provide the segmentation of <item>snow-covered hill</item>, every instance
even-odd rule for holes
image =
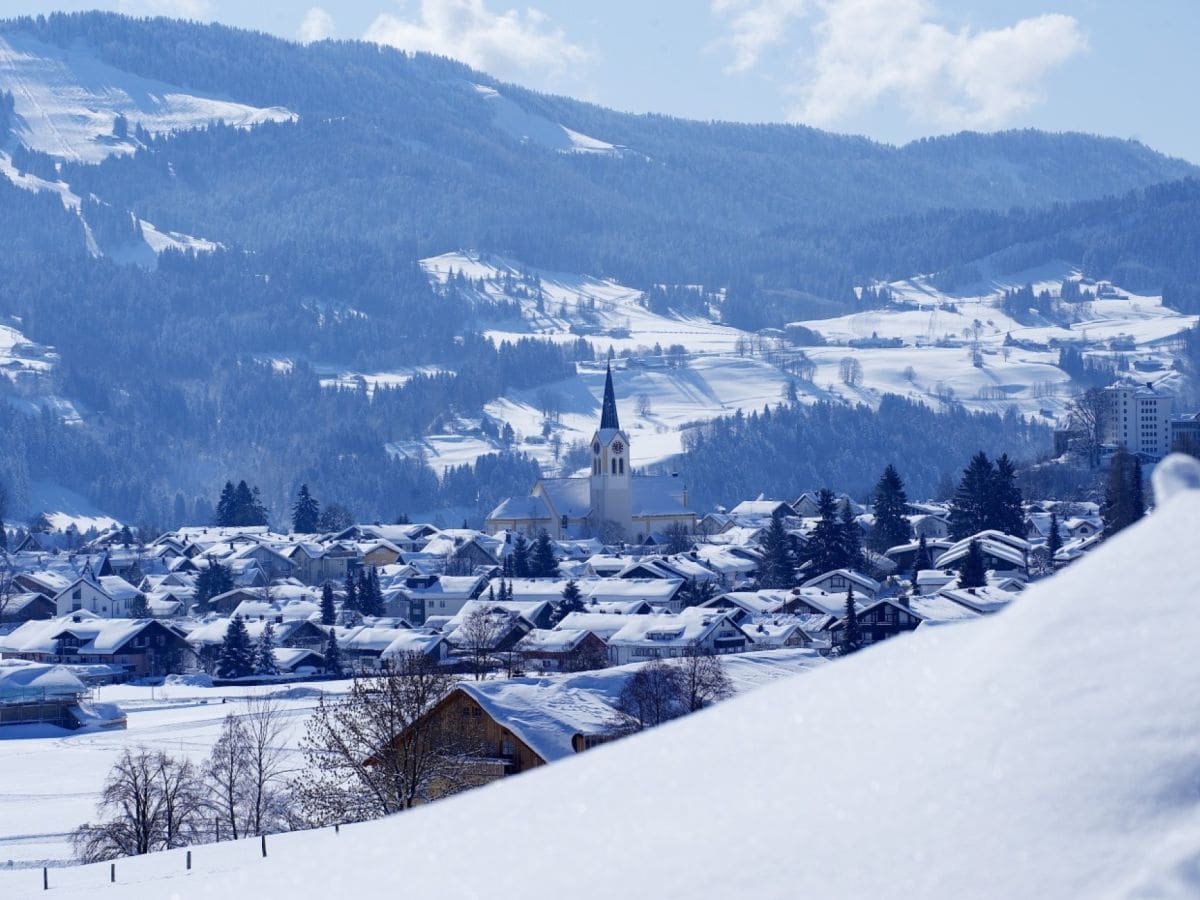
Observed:
[[[1069,307],[1074,320],[1018,322],[1003,310],[1004,291],[1027,286],[1057,294],[1066,279],[1094,292],[1101,289],[1068,264],[1055,261],[1028,271],[996,275],[955,292],[940,291],[928,275],[888,284],[893,301],[884,307],[833,318],[796,323],[822,335],[825,346],[794,348],[780,335],[755,335],[719,323],[721,296],[713,293],[708,317],[651,311],[643,291],[606,278],[540,270],[494,254],[455,251],[422,261],[436,285],[449,285],[480,301],[516,303],[520,317],[496,323],[486,332],[497,341],[533,336],[569,344],[586,338],[599,354],[631,352],[632,360],[618,360],[617,393],[637,465],[660,464],[681,452],[686,428],[739,409],[747,412],[780,402],[791,384],[801,402],[827,400],[876,406],[885,393],[906,396],[936,407],[955,402],[975,411],[1003,412],[1014,406],[1021,414],[1054,423],[1080,387],[1058,364],[1060,347],[1069,345],[1108,362],[1123,356],[1131,374],[1171,389],[1175,385],[1173,338],[1198,320],[1162,306],[1161,297],[1140,295],[1109,285],[1101,298]],[[511,391],[486,405],[486,414],[511,425],[521,437],[520,447],[552,471],[560,467],[554,449],[586,440],[594,429],[603,385],[603,362],[580,365],[577,377],[532,391]],[[451,430],[390,447],[396,453],[425,456],[436,469],[466,463],[500,446],[479,430],[477,421],[456,422]],[[395,373],[342,373],[342,382],[361,376],[370,384],[400,376]],[[857,361],[861,374],[856,384],[846,383],[841,369],[848,358]],[[802,353],[812,368],[807,374],[790,367]],[[554,409],[551,435],[542,436],[548,405]]]
[[[138,145],[133,131],[139,125],[153,135],[200,127],[218,120],[235,127],[294,120],[295,114],[280,107],[260,108],[133,75],[99,61],[93,53],[82,47],[63,48],[50,46],[17,31],[0,35],[0,90],[13,94],[16,116],[16,136],[26,147],[76,162],[97,162],[110,155],[135,152]],[[114,134],[114,124],[118,116],[125,116],[130,132],[124,137]]]
[[[573,130],[561,124],[527,111],[514,101],[494,88],[484,85],[474,84],[473,88],[486,100],[492,113],[493,124],[519,141],[539,145],[558,152],[610,155],[622,155],[626,149]]]
[[[118,886],[108,886],[108,865],[51,873],[60,896],[162,897],[378,895],[401,883],[406,893],[442,896],[609,898],[615,893],[670,898],[788,897],[1194,897],[1200,890],[1200,707],[1189,700],[1200,687],[1200,662],[1189,612],[1200,583],[1192,558],[1200,516],[1200,490],[1183,490],[1147,519],[995,616],[950,628],[921,630],[655,730],[425,808],[376,822],[271,838],[265,860],[256,840],[199,848],[189,874],[180,851],[118,863]],[[0,874],[0,891],[20,896],[36,872]],[[1185,482],[1200,483],[1200,466],[1183,460]]]

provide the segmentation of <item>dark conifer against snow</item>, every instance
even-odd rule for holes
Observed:
[[[1002,454],[995,462],[995,474],[988,507],[988,519],[986,527],[997,530],[1009,535],[1020,536],[1025,533],[1023,499],[1020,490],[1016,484],[1015,466],[1006,454]]]
[[[278,669],[274,654],[275,646],[274,631],[272,623],[267,620],[254,649],[254,674],[263,675],[278,675]]]
[[[919,571],[930,569],[932,566],[932,560],[927,545],[926,537],[923,533],[919,539],[917,552],[914,560],[912,576],[912,581],[915,586]]]
[[[581,612],[584,608],[582,593],[577,583],[574,579],[570,579],[565,586],[562,592],[561,612],[564,616],[572,612]]]
[[[323,653],[325,670],[327,674],[338,675],[344,674],[341,660],[340,649],[337,640],[336,629],[331,627],[328,632],[328,638],[325,644]]]
[[[959,587],[964,589],[977,588],[986,586],[986,569],[982,549],[978,540],[972,540],[969,545],[967,554],[963,559],[959,574]]]
[[[767,528],[761,543],[762,555],[757,585],[762,589],[783,589],[795,585],[795,566],[787,532],[784,528],[781,516],[776,512]]]
[[[817,501],[819,520],[809,536],[806,551],[813,573],[818,574],[842,567],[844,556],[841,535],[841,526],[838,520],[836,498],[832,491],[826,488],[819,490]]]
[[[307,484],[302,484],[292,509],[292,530],[297,533],[310,534],[317,531],[320,514],[320,506],[317,500],[311,495]]]
[[[950,515],[950,534],[957,541],[990,528],[991,495],[995,482],[995,468],[984,452],[980,451],[971,460],[965,470],[951,502]]]
[[[357,580],[354,573],[350,571],[347,575],[344,586],[345,597],[343,603],[343,610],[354,613],[360,612],[360,603]]]
[[[546,530],[541,528],[534,542],[529,557],[529,576],[536,578],[547,578],[558,577],[558,563],[554,553],[554,547]]]
[[[912,536],[912,528],[908,518],[908,502],[903,481],[893,465],[888,464],[875,487],[873,498],[874,522],[869,542],[871,548],[881,553],[892,547],[906,543]]]
[[[518,534],[513,543],[512,551],[510,556],[512,571],[511,575],[515,578],[530,578],[530,552],[528,543],[523,534]]]
[[[1060,526],[1057,511],[1052,511],[1050,516],[1049,531],[1046,543],[1046,548],[1049,559],[1049,563],[1053,568],[1055,561],[1055,556],[1062,547],[1062,540],[1060,530]]]
[[[1122,447],[1112,457],[1106,479],[1105,499],[1102,509],[1106,537],[1117,533],[1142,518],[1145,511],[1140,460]]]
[[[217,673],[220,678],[240,678],[253,674],[255,670],[255,653],[244,622],[240,615],[235,615],[230,621],[222,644],[218,661]]]
[[[382,593],[374,567],[366,567],[361,570],[358,582],[357,593],[358,609],[365,616],[377,617],[384,615],[385,610]]]
[[[321,616],[321,624],[327,626],[332,626],[336,621],[336,611],[333,588],[331,583],[327,581],[323,586],[320,606]]]
[[[862,648],[862,633],[852,587],[848,590],[844,608],[844,622],[838,641],[838,653],[843,656],[848,655]]]
[[[841,562],[839,567],[860,570],[864,565],[864,557],[862,547],[862,533],[848,499],[842,509],[838,533],[841,550]]]

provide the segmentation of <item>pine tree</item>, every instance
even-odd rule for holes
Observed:
[[[326,673],[339,676],[343,674],[343,669],[341,660],[340,649],[337,641],[336,630],[334,627],[329,627],[328,638],[324,648],[324,665]]]
[[[529,547],[524,535],[518,534],[514,541],[511,554],[512,568],[512,578],[530,578],[530,554]]]
[[[320,507],[318,502],[310,493],[307,484],[302,484],[300,488],[292,510],[292,529],[294,533],[310,534],[317,531],[320,514]]]
[[[230,569],[218,562],[213,561],[207,568],[201,571],[196,580],[195,604],[200,612],[206,612],[211,599],[233,589],[232,573]]]
[[[963,589],[985,587],[987,582],[985,565],[982,551],[979,540],[972,540],[968,547],[968,551],[963,560],[959,573],[958,585]]]
[[[558,576],[558,562],[554,553],[554,547],[545,529],[540,529],[534,542],[529,557],[529,571],[530,577],[539,578],[552,578]]]
[[[260,675],[278,675],[278,669],[274,655],[275,645],[273,624],[267,619],[254,650],[254,673]]]
[[[584,611],[583,595],[576,581],[572,578],[566,584],[561,594],[561,601],[558,608],[555,625],[572,612],[580,612]]]
[[[320,606],[321,618],[321,624],[327,626],[331,626],[335,624],[336,620],[336,609],[334,601],[334,596],[332,584],[327,581],[323,586]]]
[[[843,567],[843,547],[841,539],[841,527],[837,515],[837,501],[835,495],[826,487],[819,491],[817,501],[819,520],[809,535],[806,551],[806,556],[811,563],[815,575]]]
[[[360,612],[360,601],[357,583],[355,576],[353,572],[348,572],[345,582],[345,597],[343,603],[343,610],[348,612],[355,613]]]
[[[961,540],[989,528],[990,495],[995,483],[995,468],[984,452],[980,451],[973,457],[965,470],[951,502],[950,515],[950,534],[956,540]]]
[[[1117,533],[1135,522],[1144,515],[1144,498],[1140,462],[1123,448],[1119,448],[1112,458],[1106,480],[1105,500],[1102,509],[1106,537]]]
[[[254,653],[246,627],[240,615],[235,615],[230,621],[220,651],[217,669],[218,676],[227,679],[244,677],[253,673],[255,664]]]
[[[926,537],[923,533],[919,539],[917,552],[914,560],[912,578],[912,582],[915,588],[917,577],[920,571],[927,570],[932,567],[932,560],[927,546]]]
[[[359,611],[365,616],[378,617],[384,614],[384,604],[381,590],[374,567],[361,569],[358,584],[357,598]]]
[[[852,587],[848,589],[844,610],[844,622],[838,641],[838,651],[841,656],[848,655],[862,648],[862,633]]]
[[[146,618],[150,617],[150,611],[147,599],[140,591],[133,599],[130,604],[129,613],[130,617],[136,619]]]
[[[987,506],[987,521],[985,527],[1010,535],[1021,536],[1025,533],[1023,499],[1015,480],[1015,467],[1007,455],[1003,454],[996,460],[994,479]]]
[[[1060,526],[1057,511],[1052,511],[1049,524],[1049,533],[1047,538],[1046,547],[1050,565],[1052,568],[1055,564],[1055,558],[1063,544],[1060,531]]]
[[[893,465],[888,464],[876,485],[873,498],[874,523],[869,542],[871,548],[881,553],[891,548],[908,542],[912,536],[912,527],[908,519],[908,502],[903,481]]]
[[[843,507],[838,530],[839,543],[841,550],[841,568],[860,570],[864,567],[865,561],[862,548],[861,537],[861,531],[848,499]]]
[[[220,527],[228,527],[235,524],[236,506],[235,489],[231,481],[226,481],[219,498],[216,509],[216,525]]]
[[[760,589],[785,589],[795,585],[795,568],[788,535],[783,525],[781,514],[776,512],[765,532],[760,547],[762,555],[757,584]]]

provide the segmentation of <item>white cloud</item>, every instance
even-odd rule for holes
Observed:
[[[552,27],[546,15],[533,8],[492,13],[483,0],[422,0],[414,17],[383,13],[377,17],[364,34],[365,39],[411,51],[425,51],[452,57],[493,74],[505,76],[535,72],[561,72],[587,62],[590,53],[570,40],[561,28]]]
[[[811,30],[816,43],[811,58],[799,61],[803,78],[789,90],[800,99],[791,117],[815,125],[833,125],[889,102],[898,104],[914,120],[941,128],[993,128],[1005,125],[1041,101],[1040,85],[1046,73],[1086,48],[1086,39],[1077,20],[1067,15],[1049,14],[1023,19],[1008,27],[980,31],[967,27],[955,31],[933,20],[935,10],[927,0],[815,0],[809,5],[816,21]],[[763,48],[783,39],[778,36],[810,11],[797,2],[790,16],[780,11],[785,0],[714,0],[714,11],[727,15],[732,11],[730,43],[735,47],[734,69],[744,71],[758,63]],[[765,22],[759,31],[744,23]]]
[[[717,43],[729,46],[733,52],[733,60],[725,69],[731,72],[745,72],[757,65],[764,51],[768,48],[783,42],[787,34],[788,25],[806,13],[810,5],[809,0],[712,0],[712,9],[715,14],[730,18],[730,34]]]
[[[305,43],[323,40],[331,37],[335,31],[334,21],[330,13],[320,7],[312,7],[304,15],[297,32],[300,40]]]

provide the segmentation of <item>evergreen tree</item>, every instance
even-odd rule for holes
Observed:
[[[310,493],[307,484],[302,484],[300,488],[292,510],[292,529],[294,533],[310,534],[317,532],[320,513],[320,507],[318,502]]]
[[[228,527],[235,524],[236,508],[235,490],[231,481],[226,481],[219,498],[216,509],[215,523],[218,527]]]
[[[321,618],[321,624],[327,626],[331,626],[335,624],[336,620],[336,609],[334,601],[334,594],[332,584],[327,581],[323,586],[320,606]]]
[[[843,506],[838,531],[838,535],[842,558],[841,567],[857,570],[861,570],[865,564],[861,539],[861,531],[848,498]]]
[[[275,646],[273,623],[267,620],[255,647],[254,656],[254,674],[263,675],[278,675],[278,669],[274,654]]]
[[[511,555],[512,577],[517,578],[530,578],[530,550],[524,535],[518,534],[513,544]]]
[[[968,551],[960,567],[958,583],[960,588],[966,589],[983,587],[987,584],[985,562],[979,540],[972,540],[968,547]]]
[[[140,592],[131,601],[129,612],[130,617],[136,619],[148,618],[151,615],[146,596]]]
[[[917,551],[913,565],[912,582],[915,588],[917,577],[920,571],[927,570],[932,567],[932,560],[927,546],[926,537],[923,533],[919,538]]]
[[[888,464],[876,485],[873,497],[874,524],[870,537],[869,544],[872,549],[882,553],[891,548],[908,542],[912,536],[912,528],[908,518],[908,502],[903,481],[893,465]]]
[[[1006,454],[1002,454],[996,461],[994,479],[987,506],[987,522],[985,527],[1016,536],[1024,536],[1025,530],[1023,500],[1020,490],[1016,484],[1016,474],[1014,465]]]
[[[530,577],[539,578],[552,578],[558,576],[558,562],[554,553],[554,547],[545,529],[541,529],[533,543],[528,562]]]
[[[818,574],[842,567],[844,558],[840,524],[838,518],[836,497],[830,489],[822,488],[818,494],[817,503],[819,520],[811,532],[805,550],[814,574]]]
[[[583,595],[576,581],[572,578],[566,584],[561,594],[561,601],[558,608],[556,619],[560,621],[572,612],[580,612],[584,611]]]
[[[358,613],[361,611],[357,580],[353,572],[348,572],[344,584],[345,596],[343,603],[343,610],[352,613]]]
[[[710,581],[699,581],[691,578],[683,586],[678,594],[681,607],[686,608],[700,606],[717,596],[717,587]]]
[[[1146,508],[1144,492],[1142,463],[1141,458],[1135,455],[1131,475],[1131,512],[1134,522],[1141,520],[1145,514]]]
[[[788,535],[783,525],[782,516],[776,511],[765,533],[760,546],[762,554],[757,583],[760,589],[783,589],[791,587],[795,584],[795,565]]]
[[[950,534],[957,541],[987,529],[990,523],[991,502],[990,495],[995,483],[995,468],[984,452],[980,451],[973,457],[965,470],[951,502],[950,513]]]
[[[838,639],[838,653],[842,656],[848,655],[862,648],[862,633],[852,587],[848,589],[844,610],[844,624]]]
[[[334,627],[330,627],[328,633],[328,638],[324,648],[324,665],[326,673],[339,676],[343,674],[343,669],[341,660],[340,649],[337,641],[336,630]]]
[[[1049,563],[1052,568],[1055,564],[1055,558],[1063,544],[1060,531],[1060,526],[1057,511],[1052,511],[1050,516],[1049,529],[1046,545],[1047,552],[1049,559]]]
[[[381,588],[374,567],[367,567],[360,571],[357,596],[359,610],[365,616],[379,617],[385,614],[384,605]]]
[[[233,581],[231,569],[214,560],[209,566],[200,572],[196,579],[195,603],[200,612],[206,612],[211,599],[233,589]]]
[[[246,627],[240,615],[235,615],[230,621],[220,651],[217,668],[217,673],[220,678],[240,678],[253,674],[255,667],[255,653],[250,641]]]

